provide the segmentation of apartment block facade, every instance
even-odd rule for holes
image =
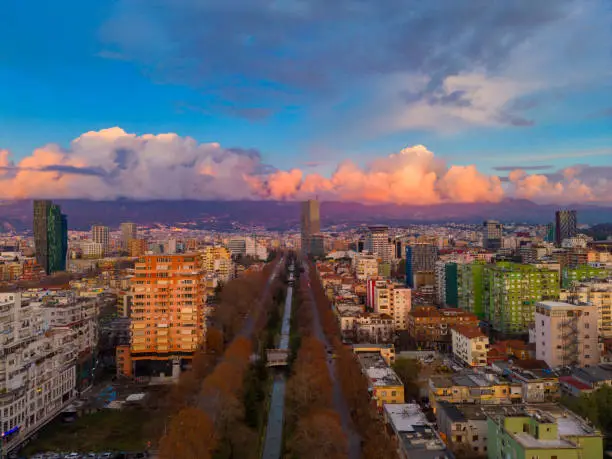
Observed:
[[[476,326],[464,326],[455,326],[451,331],[452,335],[452,348],[454,356],[471,367],[481,367],[487,365],[487,354],[489,346],[489,338]]]
[[[543,300],[558,300],[560,292],[558,272],[532,266],[506,262],[501,262],[494,265],[487,265],[484,271],[484,303],[485,317],[489,322],[493,330],[507,335],[520,334],[526,334],[530,323],[534,321],[535,307],[536,303]]]
[[[90,356],[97,343],[96,315],[97,311],[95,300],[85,299],[76,300],[72,295],[59,300],[44,301],[40,292],[31,293],[25,297],[20,293],[0,293],[0,425],[4,454],[15,449],[31,435],[60,413],[78,394],[78,367],[84,357]]]
[[[411,309],[411,289],[405,287],[401,285],[378,281],[374,288],[373,301],[373,308],[376,313],[389,315],[393,318],[394,324],[396,330],[407,330],[408,324],[408,315]]]
[[[149,255],[143,257],[136,263],[134,276],[131,280],[131,291],[132,295],[130,359],[133,371],[125,376],[178,376],[183,360],[191,359],[205,336],[204,308],[206,296],[205,271],[199,254]]]
[[[571,289],[561,290],[560,297],[561,301],[572,303],[590,303],[597,307],[598,311],[598,327],[599,335],[604,338],[612,338],[612,280],[605,282],[583,282],[578,284],[574,284]]]
[[[598,310],[596,306],[590,305],[577,305],[556,301],[543,301],[536,304],[535,316],[536,350],[536,358],[544,361],[552,368],[571,365],[582,367],[596,365],[600,359],[600,353],[598,341]]]
[[[419,349],[434,349],[442,351],[451,351],[452,339],[451,329],[456,326],[463,325],[477,326],[479,321],[475,315],[457,308],[445,308],[439,309],[433,306],[420,306],[412,309],[408,316],[408,331],[410,338]]]

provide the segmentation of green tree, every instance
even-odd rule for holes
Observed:
[[[419,397],[419,391],[418,378],[420,370],[420,364],[418,360],[412,359],[397,359],[392,367],[401,380],[404,386],[405,399],[408,400]]]
[[[583,394],[580,398],[572,397],[564,397],[561,402],[570,409],[579,415],[590,420],[596,426],[601,430],[608,435],[612,433],[612,387],[606,385],[589,394]]]

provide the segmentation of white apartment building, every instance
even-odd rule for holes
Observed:
[[[357,280],[361,281],[365,281],[370,278],[378,276],[378,265],[379,265],[377,257],[375,255],[365,254],[360,254],[352,261],[354,262],[355,276]]]
[[[355,318],[353,323],[354,329],[354,335],[358,342],[365,342],[378,343],[389,342],[392,340],[394,329],[394,322],[393,318],[386,314],[364,313]]]
[[[368,227],[369,230],[366,236],[364,247],[365,250],[379,258],[384,262],[390,261],[391,252],[389,249],[389,233],[388,226],[378,225]]]
[[[3,441],[3,454],[13,450],[41,427],[51,420],[76,397],[77,363],[84,346],[91,348],[96,345],[95,315],[84,310],[98,311],[95,306],[85,308],[84,304],[95,304],[95,300],[82,299],[80,306],[69,306],[69,300],[64,304],[43,299],[40,292],[29,295],[32,299],[23,297],[21,293],[0,293],[0,425]]]
[[[92,225],[91,231],[92,241],[98,243],[102,244],[103,249],[104,253],[107,253],[110,247],[110,242],[109,229],[107,226],[97,225]]]
[[[536,304],[535,318],[536,340],[536,358],[544,361],[552,368],[569,365],[582,367],[596,365],[600,359],[600,351],[598,341],[598,308],[592,305],[576,305],[558,301],[543,301]]]
[[[104,255],[104,248],[102,244],[98,242],[85,241],[80,244],[81,251],[82,249],[82,254],[83,258],[102,258]]]
[[[489,338],[476,326],[457,326],[451,329],[452,337],[452,347],[454,356],[471,367],[487,366],[487,354],[489,346]]]
[[[612,338],[612,281],[608,282],[582,282],[567,290],[561,290],[560,295],[560,300],[571,303],[590,303],[597,307],[598,311],[598,327],[599,335],[604,338]]]
[[[383,284],[379,283],[374,287],[373,302],[373,307],[375,312],[381,314],[387,314],[393,318],[394,326],[396,330],[407,330],[408,326],[408,315],[411,309],[411,289],[407,288],[402,285],[394,284],[387,282]]]

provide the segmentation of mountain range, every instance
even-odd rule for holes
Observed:
[[[292,201],[198,201],[192,200],[170,201],[157,200],[151,201],[122,200],[112,201],[68,200],[56,200],[68,217],[69,229],[86,230],[93,224],[103,224],[116,228],[121,222],[130,221],[143,225],[162,224],[174,224],[201,229],[229,230],[238,228],[261,227],[271,230],[299,229],[300,203]],[[546,223],[554,220],[554,213],[560,206],[537,204],[527,200],[509,199],[496,203],[448,203],[428,206],[387,204],[369,205],[353,202],[321,202],[322,226],[368,224],[379,223],[399,226],[408,224],[453,222],[460,223],[479,223],[486,219],[495,219],[503,222],[532,223]],[[23,230],[32,227],[32,200],[0,201],[0,225],[6,230],[10,229]],[[584,204],[563,207],[577,210],[579,223],[593,224],[612,222],[612,206],[600,206]]]

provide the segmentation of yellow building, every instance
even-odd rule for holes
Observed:
[[[432,376],[429,380],[429,395],[430,403],[435,414],[437,407],[437,403],[443,401],[456,404],[463,403],[486,404],[506,404],[517,403],[522,400],[522,385],[518,383],[503,382],[494,377],[489,377],[484,375],[467,369],[465,372],[456,374],[449,376]]]
[[[565,302],[576,301],[583,303],[590,303],[597,307],[598,311],[598,327],[599,335],[604,338],[612,338],[612,282],[593,281],[589,282],[582,282],[569,289],[560,290],[560,300]]]
[[[379,353],[387,365],[391,365],[395,363],[396,354],[395,349],[393,344],[369,344],[366,343],[362,344],[353,344],[353,352],[357,354],[365,352],[366,353]]]
[[[405,403],[403,384],[398,376],[383,358],[378,348],[375,352],[358,352],[357,355],[364,373],[367,377],[372,400],[375,401],[378,410],[382,411],[384,404],[394,404]]]

